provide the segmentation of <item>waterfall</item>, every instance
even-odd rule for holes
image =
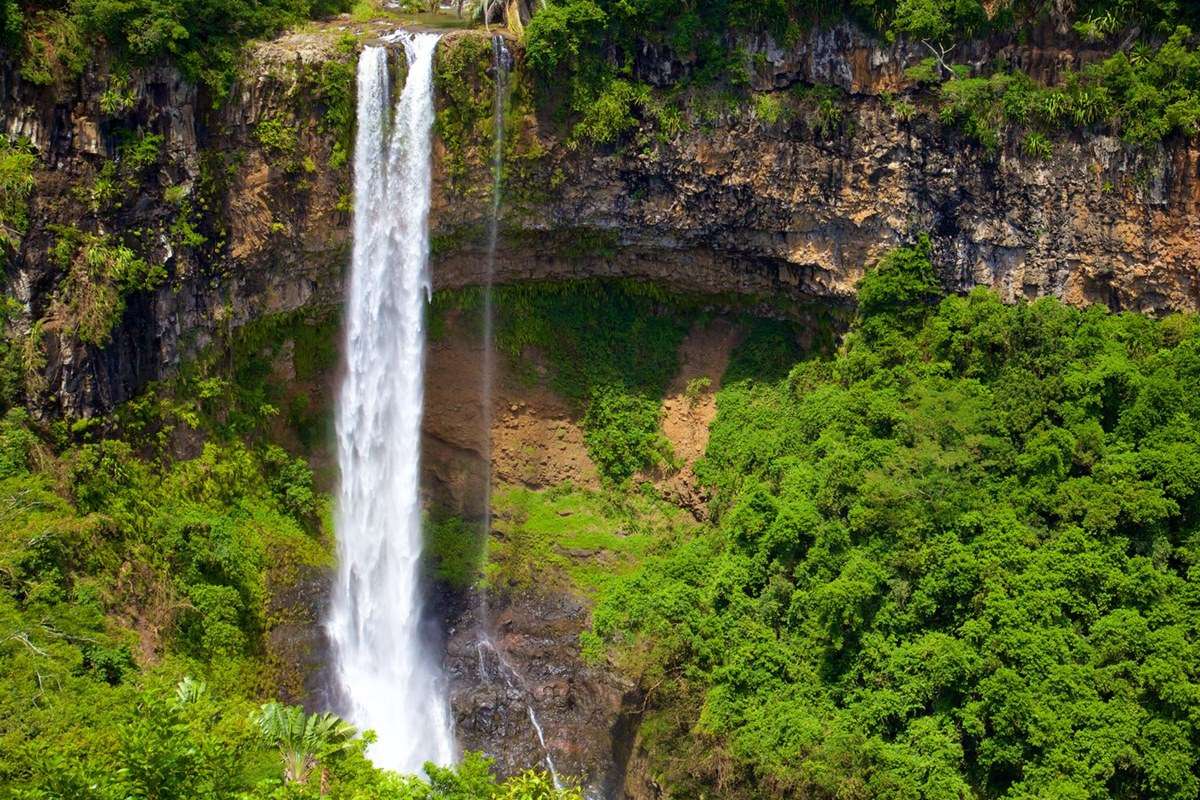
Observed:
[[[339,563],[328,628],[334,648],[336,677],[346,716],[360,728],[376,730],[378,737],[369,754],[377,765],[405,772],[419,772],[426,759],[448,765],[455,755],[448,701],[439,665],[422,633],[421,556],[422,538],[418,483],[425,349],[424,311],[430,289],[428,217],[431,194],[431,143],[433,116],[432,64],[437,35],[402,33],[395,37],[403,44],[409,66],[407,80],[389,121],[389,79],[386,49],[366,47],[358,64],[357,135],[354,160],[354,239],[347,311],[346,369],[337,406],[336,423],[341,480],[336,517]]]
[[[484,557],[486,561],[486,546],[491,530],[491,497],[492,465],[491,458],[494,379],[494,328],[495,316],[493,293],[502,194],[505,110],[508,76],[513,60],[502,35],[492,37],[494,94],[493,116],[492,191],[483,291],[483,335],[481,395],[484,452],[485,456],[483,529]],[[486,596],[482,588],[479,592],[479,623],[481,627],[476,644],[481,680],[486,683],[490,677],[484,657],[484,649],[493,652],[501,667],[501,677],[509,688],[516,688],[509,675],[517,680],[521,692],[528,696],[529,690],[521,676],[492,643],[486,632],[489,623]],[[526,710],[532,727],[544,754],[544,759],[556,789],[563,788],[540,722],[532,705],[526,702]]]
[[[503,36],[497,35],[493,37],[493,70],[494,88],[492,174],[493,181],[483,293],[483,332],[481,400],[485,465],[483,495],[484,499],[483,534],[485,546],[491,531],[492,434],[491,430],[494,386],[494,334],[495,314],[493,298],[494,274],[502,191],[502,175],[504,140],[505,102],[508,72],[511,64],[511,57]]]

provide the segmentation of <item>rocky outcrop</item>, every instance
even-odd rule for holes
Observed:
[[[6,289],[26,310],[10,334],[37,337],[32,349],[41,353],[40,379],[28,398],[32,406],[50,415],[89,416],[111,409],[150,381],[170,375],[178,365],[226,331],[259,317],[308,305],[338,304],[349,239],[349,167],[330,158],[340,133],[322,124],[328,107],[316,98],[327,65],[353,61],[332,31],[315,37],[293,36],[254,47],[231,94],[217,103],[168,66],[137,70],[121,80],[99,60],[69,85],[44,88],[23,83],[12,63],[6,63],[0,93],[0,133],[29,143],[40,159],[30,203],[30,228],[6,273]],[[131,245],[142,258],[165,267],[168,276],[156,291],[132,293],[105,344],[84,343],[68,334],[70,324],[56,304],[68,267],[52,254],[55,244],[72,233]],[[154,163],[134,176],[124,171],[123,146],[148,137],[162,137]],[[178,236],[181,220],[194,227],[193,236]],[[352,103],[353,67],[345,87]],[[264,125],[273,125],[274,140],[263,135]],[[109,191],[98,200],[102,180]]]
[[[509,208],[505,222],[518,235],[502,238],[498,270],[500,280],[615,275],[661,280],[686,291],[748,293],[848,306],[860,276],[888,250],[927,231],[933,240],[936,266],[946,290],[962,292],[979,285],[994,288],[1008,301],[1052,295],[1074,304],[1101,303],[1111,308],[1156,313],[1200,308],[1196,266],[1200,251],[1200,150],[1194,140],[1171,140],[1150,153],[1138,151],[1107,135],[1063,136],[1046,159],[1024,156],[1015,140],[993,153],[925,115],[902,116],[883,97],[852,94],[842,102],[834,130],[814,112],[802,109],[771,124],[756,118],[750,107],[729,115],[708,130],[688,133],[638,149],[572,151],[545,134],[546,159],[509,193],[538,194],[538,201]],[[480,280],[478,252],[466,247],[441,259],[437,278],[445,285],[465,285]],[[479,201],[447,193],[438,205],[440,225],[468,229],[483,219]],[[612,240],[591,253],[586,246],[564,258],[564,220],[577,229],[608,232]],[[553,182],[554,192],[538,191]]]
[[[1193,141],[1171,140],[1153,152],[1138,152],[1105,135],[1062,137],[1047,160],[1023,156],[1014,140],[991,154],[925,114],[899,114],[881,92],[903,89],[903,68],[924,54],[910,45],[880,43],[845,25],[814,31],[786,49],[766,38],[747,41],[754,87],[776,92],[787,112],[771,123],[758,118],[751,104],[723,108],[716,117],[687,116],[687,129],[666,139],[636,134],[617,147],[593,148],[573,143],[552,116],[530,105],[514,132],[517,163],[509,170],[496,278],[502,281],[610,276],[655,280],[687,292],[746,294],[848,307],[861,272],[894,246],[928,230],[946,289],[993,286],[1008,300],[1046,295],[1153,313],[1200,307],[1195,264],[1200,253],[1200,151]],[[0,132],[29,139],[40,158],[29,231],[7,276],[8,290],[26,309],[16,333],[28,336],[38,319],[44,361],[32,400],[47,413],[86,416],[112,407],[232,327],[266,314],[340,301],[348,243],[350,167],[331,156],[344,132],[330,130],[320,84],[324,67],[354,58],[339,41],[350,32],[361,45],[378,28],[338,23],[256,46],[248,55],[241,80],[218,106],[168,67],[137,71],[126,86],[131,98],[118,110],[101,101],[113,78],[99,63],[71,85],[48,90],[23,84],[10,63],[0,90]],[[167,267],[169,279],[154,292],[130,296],[106,346],[75,342],[52,312],[65,269],[49,253],[64,227],[127,238],[141,232],[140,255]],[[437,249],[434,273],[439,288],[479,283],[484,222],[489,206],[486,142],[473,141],[478,155],[452,176],[443,145],[432,222]],[[87,193],[126,135],[162,135],[164,153],[152,172],[126,186],[116,208],[88,205]],[[974,56],[990,53],[1049,76],[1096,55],[1051,44],[975,44]],[[826,82],[845,90],[831,117],[791,99],[795,86]],[[183,201],[205,218],[204,243],[179,244],[168,234]],[[636,69],[648,81],[667,83],[687,70],[647,50]],[[464,77],[487,92],[487,48]],[[453,34],[442,47],[444,55],[475,34]],[[268,123],[282,139],[262,135]]]
[[[587,665],[580,659],[578,638],[591,619],[586,605],[569,593],[529,591],[522,594],[482,597],[473,593],[460,600],[458,612],[451,615],[445,663],[451,682],[451,704],[456,721],[456,734],[462,747],[494,754],[499,770],[510,775],[536,765],[582,785],[588,797],[617,797],[622,791],[627,754],[622,751],[624,726],[637,689],[608,670]]]

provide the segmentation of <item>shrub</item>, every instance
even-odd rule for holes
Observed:
[[[351,0],[215,0],[203,3],[190,3],[185,0],[75,0],[72,6],[79,28],[94,37],[102,37],[114,48],[119,59],[127,64],[138,65],[151,63],[163,58],[174,58],[189,79],[207,84],[212,91],[214,101],[220,104],[235,78],[240,45],[248,39],[273,35],[287,26],[311,17],[319,17],[350,10]]]
[[[87,62],[88,50],[72,17],[61,11],[47,10],[38,12],[24,25],[24,44],[20,67],[20,76],[32,83],[45,86],[65,81],[79,75]]]
[[[25,144],[12,142],[6,137],[0,136],[0,252],[6,260],[18,247],[28,227],[28,202],[35,185],[33,172],[37,162],[36,158]]]
[[[755,94],[754,99],[754,115],[766,125],[775,125],[784,116],[784,108],[778,97],[773,94]]]
[[[137,256],[134,251],[108,237],[81,233],[70,229],[63,229],[51,253],[66,272],[57,289],[51,308],[51,316],[61,321],[67,332],[85,343],[100,347],[108,343],[112,330],[124,314],[126,299],[131,293],[153,290],[166,279],[164,266],[151,264]]]
[[[705,375],[689,380],[685,388],[684,397],[687,402],[690,409],[695,409],[698,405],[703,395],[709,392],[711,388],[712,382],[710,378]]]

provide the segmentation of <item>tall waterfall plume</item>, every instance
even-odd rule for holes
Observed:
[[[512,55],[502,34],[492,37],[494,94],[493,116],[492,193],[483,289],[483,332],[481,396],[483,443],[485,462],[483,494],[484,510],[482,522],[483,552],[486,560],[486,546],[491,533],[492,449],[492,413],[494,402],[494,342],[495,312],[493,295],[503,184],[503,164],[506,104],[508,93],[508,78],[512,65]],[[480,655],[480,679],[486,683],[490,678],[483,655],[485,650],[493,652],[502,669],[501,677],[510,691],[517,688],[528,697],[529,690],[521,676],[494,645],[487,632],[490,623],[486,592],[482,587],[479,591],[479,628],[476,648]],[[531,726],[545,755],[544,759],[556,788],[563,788],[542,728],[532,704],[527,702],[526,707]],[[515,686],[510,675],[518,682]]]
[[[425,307],[430,289],[428,216],[431,194],[431,141],[434,116],[432,66],[438,35],[402,32],[396,35],[407,55],[408,76],[391,116],[387,51],[379,47],[366,47],[358,64],[357,135],[354,160],[354,240],[347,312],[346,368],[336,413],[340,483],[336,519],[339,565],[328,628],[334,647],[335,673],[346,716],[360,727],[374,729],[379,737],[369,752],[377,766],[417,773],[426,759],[446,765],[454,759],[454,741],[444,678],[423,632],[420,564],[422,538],[418,483],[425,352]]]

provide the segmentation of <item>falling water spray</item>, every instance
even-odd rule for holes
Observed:
[[[483,331],[481,397],[484,460],[482,536],[485,547],[491,532],[492,456],[492,415],[494,399],[494,342],[495,312],[493,296],[495,266],[502,192],[505,108],[507,93],[507,80],[511,64],[511,57],[503,36],[497,35],[492,40],[493,50],[494,103],[493,110],[492,197],[489,222],[483,293]],[[486,605],[481,592],[481,618],[486,623]]]
[[[359,727],[374,729],[378,737],[369,754],[377,765],[405,772],[418,772],[426,760],[448,765],[454,758],[455,748],[445,682],[429,642],[422,633],[421,520],[419,501],[419,464],[425,352],[425,307],[430,293],[428,215],[430,206],[433,109],[432,65],[437,35],[397,33],[409,65],[405,85],[392,110],[386,48],[367,47],[360,57],[354,175],[354,241],[347,310],[346,370],[337,404],[336,419],[340,481],[336,518],[339,566],[327,627],[334,647],[335,673],[344,714]]]

